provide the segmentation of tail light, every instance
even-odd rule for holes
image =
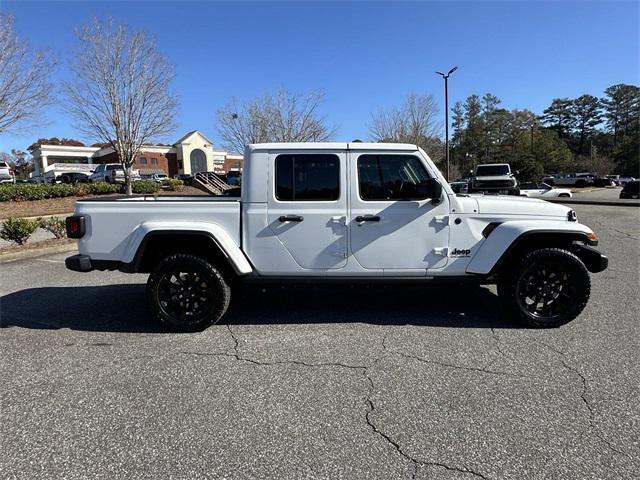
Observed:
[[[66,218],[65,222],[67,235],[70,238],[78,239],[83,237],[85,233],[85,220],[84,216],[71,216]]]
[[[115,169],[111,171],[111,175],[114,179],[116,176],[116,171]]]
[[[10,168],[9,167],[8,172],[9,176],[13,176],[14,174],[13,170]]]

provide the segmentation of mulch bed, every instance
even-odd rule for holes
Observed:
[[[63,215],[68,214],[74,210],[74,205],[76,201],[90,198],[94,198],[98,196],[82,196],[84,197],[70,196],[72,197],[55,198],[39,200],[15,202],[0,202],[0,219],[4,219],[12,217],[30,217],[54,215],[58,214]],[[183,190],[179,192],[173,191],[161,191],[157,193],[160,195],[208,195],[197,188],[185,186]],[[118,196],[116,194],[102,195],[98,197]]]

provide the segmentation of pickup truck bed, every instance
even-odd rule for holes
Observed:
[[[81,200],[76,203],[76,215],[82,215],[86,217],[85,234],[78,242],[79,254],[89,254],[93,257],[101,260],[128,263],[132,261],[136,251],[132,246],[140,243],[147,233],[170,224],[173,231],[182,224],[184,231],[189,231],[201,224],[210,224],[214,218],[215,224],[223,228],[237,246],[241,244],[240,221],[241,206],[240,198],[230,197],[190,196],[143,196],[139,197],[116,197]]]

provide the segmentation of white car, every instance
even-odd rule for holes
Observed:
[[[545,183],[524,183],[519,186],[521,196],[540,198],[556,198],[561,197],[568,198],[572,198],[572,193],[569,189],[561,188],[555,188]]]
[[[617,175],[607,175],[606,178],[608,178],[612,180],[615,184],[619,186],[623,186],[627,184],[625,183],[631,182],[637,180],[633,177]]]
[[[268,282],[282,285],[296,280],[303,283],[411,282],[426,286],[438,282],[465,281],[495,285],[508,315],[538,327],[555,327],[575,319],[589,301],[590,274],[606,269],[609,260],[595,249],[597,234],[577,221],[576,212],[563,205],[530,198],[483,195],[456,195],[426,153],[416,145],[383,143],[268,143],[246,147],[241,196],[176,196],[104,197],[76,202],[74,215],[67,218],[67,235],[78,240],[79,253],[66,259],[67,268],[76,271],[107,270],[148,273],[147,297],[155,317],[171,328],[182,331],[200,330],[218,321],[226,312],[233,290],[244,283]],[[282,304],[283,316],[292,305]],[[425,315],[429,315],[429,305],[424,306]]]
[[[112,164],[100,164],[96,169],[91,171],[89,178],[90,183],[96,182],[119,183],[124,183],[125,179],[124,171],[121,164],[117,163]],[[140,180],[141,178],[138,170],[131,170],[131,180],[133,181]]]
[[[0,162],[0,183],[15,183],[15,174],[13,170],[8,163],[4,162]]]
[[[161,183],[169,178],[166,174],[160,173],[155,173],[151,175],[150,180],[154,181],[158,183]]]

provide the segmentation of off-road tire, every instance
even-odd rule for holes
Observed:
[[[163,259],[149,276],[146,291],[148,302],[154,316],[167,327],[173,331],[186,332],[200,331],[218,322],[228,308],[231,297],[231,290],[228,283],[218,269],[208,261],[200,257],[189,254],[174,254]]]
[[[558,327],[572,321],[583,311],[590,297],[590,276],[584,264],[576,255],[566,250],[557,248],[545,248],[528,252],[517,265],[502,274],[497,284],[498,294],[506,314],[511,318],[515,318],[529,326],[539,328],[549,328]],[[537,311],[541,304],[541,312]]]

